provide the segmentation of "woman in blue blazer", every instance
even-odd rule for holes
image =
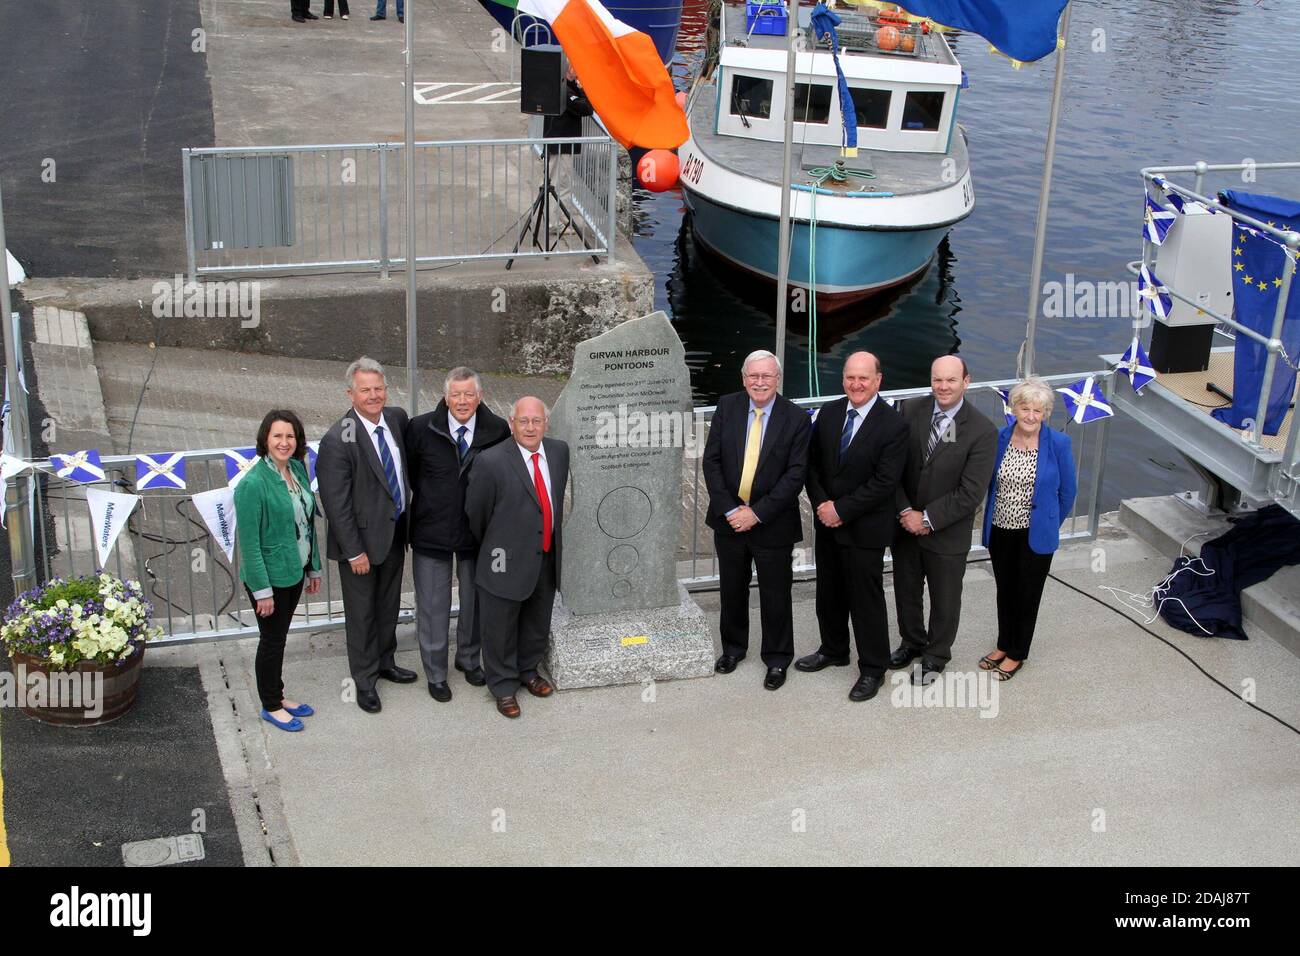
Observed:
[[[1076,473],[1069,436],[1044,424],[1054,405],[1054,391],[1040,379],[1030,378],[1012,388],[1008,401],[1016,422],[1001,429],[995,466],[984,513],[983,543],[989,550],[997,588],[998,648],[980,660],[980,668],[993,671],[997,680],[1010,680],[1023,666],[1028,657],[1043,589],[1059,539],[1059,527],[1071,512],[1077,492]]]

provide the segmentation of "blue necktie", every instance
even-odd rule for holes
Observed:
[[[402,494],[392,455],[385,437],[383,426],[379,426],[374,430],[378,441],[379,455],[384,472],[390,495],[394,503],[395,510],[394,517],[399,517],[403,509],[402,504]]]
[[[847,413],[841,439],[839,450],[839,460],[842,460],[850,444],[853,434],[853,425],[859,413],[854,409],[850,408]]]
[[[465,440],[465,435],[467,431],[467,426],[461,425],[457,431],[457,447],[459,460],[463,462],[468,450],[468,445]]]

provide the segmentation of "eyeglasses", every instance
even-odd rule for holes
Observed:
[[[745,373],[744,378],[749,381],[758,382],[770,382],[775,381],[779,378],[779,374],[765,373]]]

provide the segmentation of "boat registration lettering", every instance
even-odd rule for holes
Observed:
[[[704,164],[700,158],[691,153],[687,155],[681,174],[682,178],[694,185],[698,185],[700,180]]]

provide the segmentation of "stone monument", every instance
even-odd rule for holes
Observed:
[[[714,657],[711,630],[703,612],[677,580],[677,554],[682,508],[682,479],[685,448],[696,448],[689,376],[680,339],[663,311],[624,323],[578,345],[570,379],[552,411],[549,433],[569,443],[571,502],[564,527],[562,566],[546,666],[559,689],[712,675]]]

